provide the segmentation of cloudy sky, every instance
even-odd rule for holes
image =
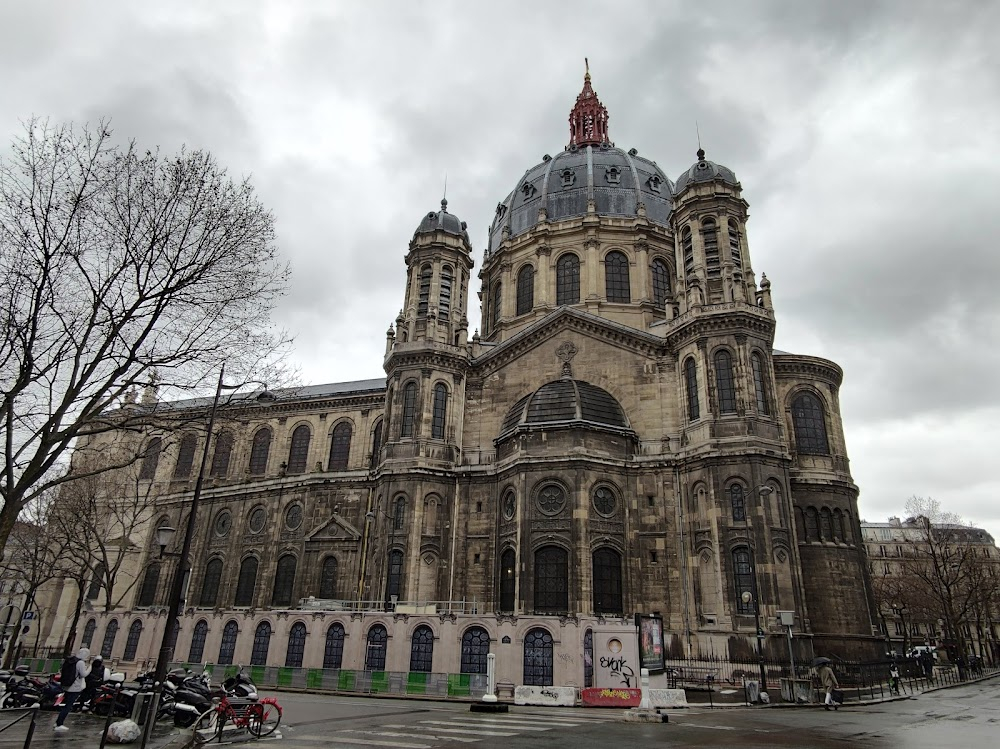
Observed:
[[[280,246],[293,268],[293,285],[277,320],[293,334],[303,381],[312,384],[380,377],[386,330],[401,307],[407,244],[423,213],[437,208],[447,174],[449,209],[468,222],[479,267],[493,210],[526,169],[567,144],[566,117],[582,84],[584,56],[589,57],[596,91],[610,112],[610,135],[619,147],[638,149],[674,177],[694,162],[696,121],[709,157],[735,170],[750,204],[749,242],[755,270],[771,278],[780,349],[832,358],[845,369],[842,403],[854,478],[861,487],[862,517],[876,521],[901,512],[908,496],[929,496],[1000,537],[1000,472],[992,465],[1000,438],[1000,246],[1000,3],[938,0],[774,2],[520,2],[373,0],[222,0],[174,1],[0,0],[0,144],[8,143],[32,114],[82,122],[110,118],[116,133],[171,152],[183,145],[211,150],[234,174],[248,174],[277,217]],[[476,327],[481,313],[474,293],[468,317]]]

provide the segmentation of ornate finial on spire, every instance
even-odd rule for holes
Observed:
[[[583,87],[569,116],[570,130],[570,138],[569,147],[610,144],[607,126],[609,118],[607,110],[599,100],[591,85],[591,77],[589,71],[589,62],[585,57],[585,77]]]
[[[441,203],[441,211],[447,213],[447,209],[448,201],[444,198],[442,198]]]

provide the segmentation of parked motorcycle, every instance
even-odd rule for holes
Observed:
[[[42,700],[42,688],[45,683],[30,677],[28,667],[22,665],[15,668],[13,674],[9,674],[5,683],[5,692],[0,701],[0,709],[30,707],[40,707]]]
[[[205,710],[213,705],[213,695],[210,678],[207,672],[197,676],[187,676],[174,692],[173,711],[173,721],[175,726],[182,727],[190,727]]]

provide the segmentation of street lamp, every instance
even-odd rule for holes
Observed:
[[[750,547],[750,568],[752,592],[747,591],[742,594],[744,604],[748,603],[747,597],[752,598],[756,633],[758,658],[762,693],[767,691],[767,680],[763,649],[763,642],[765,634],[761,626],[759,589],[757,575],[754,544],[754,531],[749,519],[749,514],[744,507],[743,517]],[[766,485],[762,485],[754,487],[751,492],[763,498],[773,493],[775,489]]]

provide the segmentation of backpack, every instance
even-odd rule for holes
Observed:
[[[60,684],[64,691],[70,688],[77,679],[77,664],[80,660],[75,656],[70,656],[64,660],[61,666],[60,673]]]

